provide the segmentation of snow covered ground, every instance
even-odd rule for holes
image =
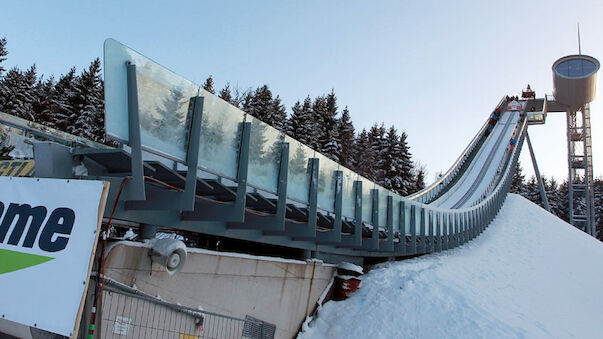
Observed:
[[[510,194],[497,217],[487,230],[471,242],[456,249],[400,262],[379,265],[366,274],[359,290],[348,300],[340,302],[328,302],[319,312],[319,316],[299,338],[549,338],[601,338],[603,334],[603,243],[583,233],[520,196]]]

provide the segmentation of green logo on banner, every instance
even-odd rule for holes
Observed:
[[[25,253],[2,249],[0,249],[0,274],[2,274],[26,268],[47,262],[55,258]]]

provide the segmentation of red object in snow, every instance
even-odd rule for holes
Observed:
[[[345,300],[353,293],[358,289],[361,281],[358,277],[348,276],[335,276],[335,287],[334,300],[338,301]]]

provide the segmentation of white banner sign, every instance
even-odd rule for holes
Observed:
[[[92,256],[98,236],[98,230],[106,197],[105,183],[100,181],[0,177],[0,315],[5,319],[67,336],[75,335],[74,330],[87,284],[92,261]]]

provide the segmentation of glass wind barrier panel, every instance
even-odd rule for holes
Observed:
[[[172,72],[133,50],[112,39],[106,39],[104,46],[105,102],[105,127],[108,135],[123,142],[129,142],[128,119],[127,75],[126,66],[126,61],[136,65],[136,74],[139,116],[141,128],[141,138],[142,144],[145,148],[159,152],[182,161],[186,160],[186,149],[192,110],[189,104],[190,98],[195,97],[198,93],[199,86]]]
[[[388,210],[387,201],[387,197],[392,193],[386,189],[378,185],[375,185],[375,188],[378,189],[379,193],[378,200],[378,226],[386,228],[387,224],[387,214]]]
[[[371,181],[361,176],[357,179],[362,182],[362,221],[367,222],[371,224],[374,224],[372,220],[372,208],[373,204],[372,199],[372,189],[375,188],[375,184]]]
[[[401,196],[397,194],[393,194],[393,199],[392,197],[393,203],[393,219],[392,217],[393,225],[393,230],[395,231],[399,231],[400,229],[400,224],[399,226],[400,220],[400,202],[402,201],[402,197]]]
[[[356,197],[355,182],[358,178],[358,174],[349,169],[344,167],[340,167],[340,169],[343,173],[342,198],[342,215],[349,218],[355,219],[355,199]]]
[[[199,89],[199,96],[203,97],[203,110],[201,128],[199,154],[199,168],[214,174],[231,179],[235,180],[237,176],[238,164],[240,149],[243,123],[245,114],[241,110],[221,99],[203,89]]]
[[[266,190],[273,193],[277,191],[278,178],[280,163],[282,144],[284,140],[284,134],[272,127],[248,114],[245,121],[251,123],[249,154],[248,183],[254,187]]]
[[[318,207],[325,211],[334,212],[336,183],[336,172],[340,167],[337,163],[323,155],[315,152],[315,157],[319,159],[319,169],[318,192]]]
[[[410,203],[406,200],[403,207],[404,209],[404,218],[402,221],[402,225],[400,225],[404,228],[400,230],[401,235],[409,234],[411,226],[410,223],[411,218],[410,214],[411,212]]]
[[[285,142],[289,143],[289,153],[287,195],[290,198],[306,204],[309,202],[309,192],[311,168],[309,160],[314,157],[315,151],[294,139],[288,136],[285,136]]]

